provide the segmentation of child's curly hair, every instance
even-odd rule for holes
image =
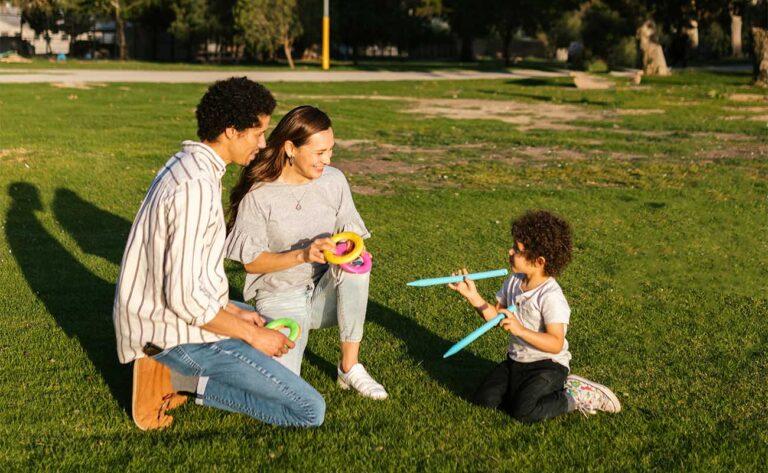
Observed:
[[[552,213],[542,210],[529,211],[512,221],[511,232],[515,243],[520,242],[524,247],[523,256],[529,261],[533,262],[539,257],[545,257],[544,273],[549,276],[559,276],[572,258],[572,238],[570,225],[562,218]]]

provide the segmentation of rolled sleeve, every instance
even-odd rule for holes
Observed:
[[[164,291],[168,307],[181,319],[189,325],[202,326],[211,321],[218,313],[222,306],[218,296],[210,293],[203,282],[209,280],[211,275],[207,274],[202,253],[205,246],[204,235],[205,229],[212,224],[213,213],[212,206],[217,195],[210,183],[204,180],[192,180],[182,184],[174,194],[167,214],[169,231],[164,266]]]
[[[228,259],[245,264],[251,263],[263,252],[268,250],[267,229],[267,219],[259,210],[250,192],[240,202],[235,223],[227,237],[225,245],[225,255]]]

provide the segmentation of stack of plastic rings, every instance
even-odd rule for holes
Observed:
[[[346,272],[357,274],[363,274],[369,272],[372,267],[372,256],[369,252],[365,251],[365,246],[361,237],[353,232],[343,232],[332,236],[331,239],[336,245],[336,249],[334,253],[327,251],[324,252],[327,262],[338,265]]]

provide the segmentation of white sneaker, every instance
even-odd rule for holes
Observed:
[[[337,380],[338,384],[341,388],[346,390],[352,387],[362,395],[373,399],[380,400],[386,399],[388,395],[384,387],[373,379],[368,373],[362,364],[356,363],[347,373],[343,373],[340,366],[337,367]]]
[[[603,385],[576,375],[569,375],[566,381],[565,388],[568,393],[574,400],[576,404],[576,409],[585,414],[594,414],[598,411],[617,413],[621,411],[621,405],[617,397],[610,389]]]

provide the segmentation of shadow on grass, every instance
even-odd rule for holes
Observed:
[[[521,98],[543,102],[547,102],[559,104],[590,105],[605,107],[611,107],[615,106],[614,101],[598,100],[589,98],[585,95],[571,98],[567,97],[558,97],[539,94],[515,92],[504,91],[489,89],[482,89],[477,92],[498,97]],[[576,92],[578,89],[574,86],[570,86],[566,84],[548,84],[553,86]],[[508,81],[509,84],[515,84],[515,81]]]
[[[123,410],[129,413],[130,397],[130,371],[128,366],[119,364],[116,353],[114,330],[111,318],[114,285],[95,275],[63,247],[59,241],[48,232],[35,214],[44,210],[38,189],[29,183],[17,182],[8,186],[8,193],[12,200],[7,216],[5,229],[7,240],[20,269],[31,289],[44,304],[64,332],[79,342],[92,364],[103,378],[114,398]],[[115,257],[106,245],[115,243],[108,238],[103,243],[98,243],[99,235],[105,227],[114,232],[124,231],[127,226],[121,225],[116,229],[111,226],[124,221],[118,217],[105,218],[107,213],[78,198],[72,192],[57,192],[54,206],[65,227],[76,225],[85,232],[86,227],[90,235],[84,247],[91,245],[109,259]]]
[[[442,359],[443,354],[458,340],[450,341],[441,337],[420,325],[413,320],[393,310],[374,301],[369,301],[367,320],[380,325],[404,343],[407,356],[413,360],[414,364],[423,367],[431,377],[447,389],[468,400],[477,388],[481,381],[497,363],[477,356],[466,349],[448,359]]]

